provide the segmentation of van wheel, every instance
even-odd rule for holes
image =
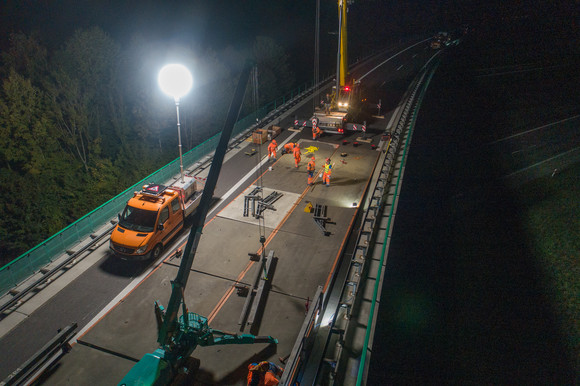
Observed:
[[[152,251],[151,256],[152,259],[155,260],[161,255],[163,248],[162,244],[157,244]]]

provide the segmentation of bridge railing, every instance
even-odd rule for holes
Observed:
[[[116,196],[85,215],[9,263],[0,268],[0,297],[34,274],[41,268],[52,262],[112,220],[122,211],[126,203],[135,190],[139,190],[143,184],[153,181],[169,181],[180,172],[179,157],[168,164],[138,182]],[[232,136],[234,138],[248,132],[254,128],[256,121],[277,110],[312,88],[312,84],[305,83],[290,92],[236,122]],[[183,162],[185,169],[190,167],[215,151],[220,137],[220,132],[183,155]]]

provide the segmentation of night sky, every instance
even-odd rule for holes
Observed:
[[[194,46],[210,46],[217,50],[230,45],[238,46],[250,43],[255,36],[268,36],[273,38],[290,53],[312,53],[313,48],[316,0],[277,0],[273,1],[255,0],[190,0],[156,1],[150,0],[130,1],[100,0],[0,0],[0,48],[7,48],[9,33],[38,31],[45,45],[51,48],[58,48],[76,29],[99,26],[122,44],[136,34],[150,39],[171,42],[188,43]],[[400,37],[395,35],[408,34],[419,28],[437,29],[436,25],[445,23],[440,17],[445,1],[424,0],[392,1],[358,0],[350,7],[349,24],[349,38],[354,42],[373,42]],[[321,46],[331,44],[336,41],[337,15],[337,2],[333,0],[321,0]]]
[[[186,0],[130,0],[126,1],[110,0],[0,0],[0,50],[7,47],[9,33],[38,31],[48,48],[58,48],[72,33],[75,29],[99,26],[122,44],[135,35],[140,35],[152,40],[187,42],[195,46],[208,45],[217,50],[229,45],[237,46],[247,44],[257,35],[269,36],[275,39],[291,53],[313,52],[313,41],[316,0],[310,0]],[[547,23],[557,26],[562,24],[562,18],[568,17],[573,24],[577,7],[573,0],[560,1],[520,0],[503,1],[449,0],[355,0],[349,9],[349,38],[353,49],[361,45],[378,44],[388,45],[390,40],[419,33],[423,34],[456,27],[463,23],[474,25],[482,23],[505,23],[514,18],[527,16],[540,17]],[[330,33],[336,30],[337,0],[321,0],[321,46],[331,44],[336,38]]]
[[[33,30],[39,30],[48,43],[57,45],[78,28],[84,28],[97,25],[121,41],[136,34],[155,39],[190,41],[200,44],[214,45],[218,48],[228,44],[242,44],[257,35],[267,35],[280,39],[295,39],[291,35],[298,34],[301,39],[304,32],[312,30],[314,21],[315,1],[272,1],[268,2],[260,0],[236,1],[217,0],[163,1],[142,0],[138,1],[86,0],[22,0],[2,0],[0,17],[3,45],[7,34],[12,31],[22,31],[27,33]],[[329,10],[334,12],[335,5],[333,2]]]

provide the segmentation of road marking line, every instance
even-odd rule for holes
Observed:
[[[170,257],[169,255],[166,259],[164,259],[155,265],[152,269],[145,271],[140,275],[138,276],[114,298],[82,329],[70,340],[71,344],[74,344],[93,328],[99,322],[128,296],[138,287],[140,283],[148,278],[162,266],[164,261]]]
[[[396,71],[398,71],[405,65],[400,65],[397,69]]]
[[[381,63],[376,66],[358,79],[358,81],[360,81],[366,77],[368,75],[387,62],[404,52],[418,45],[431,39],[432,38],[427,38],[417,43],[412,45],[401,51],[390,57]]]
[[[529,133],[535,131],[551,126],[571,120],[576,119],[580,116],[580,114],[564,119],[551,123],[538,127],[509,136],[492,142],[489,142],[488,145],[496,144],[497,143],[514,138],[518,136],[524,135]]]
[[[553,160],[567,155],[570,153],[580,150],[580,146],[572,149],[541,161],[524,168],[520,169],[505,176],[504,177],[504,178],[508,178],[515,175],[516,174],[523,172],[538,166],[542,164]]]

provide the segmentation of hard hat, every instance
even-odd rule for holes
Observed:
[[[272,143],[276,143],[278,142],[274,139],[272,139]]]
[[[313,160],[314,162],[315,158],[314,155],[313,157],[312,155],[311,160]]]
[[[330,162],[330,158],[326,158],[326,162]]]
[[[269,364],[267,361],[263,361],[256,364],[252,364],[250,368],[251,371],[260,371],[264,372],[268,370]]]

